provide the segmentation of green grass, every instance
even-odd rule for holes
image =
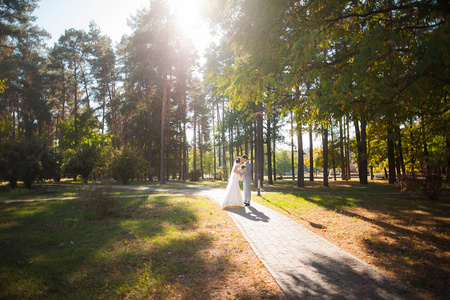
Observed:
[[[424,199],[420,195],[416,195],[401,193],[394,185],[390,185],[383,182],[373,182],[368,185],[361,185],[356,181],[343,182],[341,181],[329,181],[329,187],[323,187],[322,181],[305,182],[306,187],[298,189],[292,181],[277,181],[275,184],[270,186],[266,184],[263,188],[268,193],[262,194],[263,199],[286,210],[293,212],[306,206],[316,206],[334,210],[332,209],[354,208],[358,207],[365,208],[381,208],[385,210],[394,209],[401,207],[414,207],[415,201],[411,202],[410,199]],[[426,201],[428,204],[433,202]]]
[[[31,189],[21,188],[11,189],[7,186],[0,186],[0,200],[12,200],[33,199],[56,198],[74,197],[78,195],[79,190],[79,186],[68,187],[64,186],[50,186],[41,187],[35,186]]]
[[[85,185],[80,182],[70,182],[72,183],[63,182],[60,184],[37,184],[33,185],[32,189],[28,189],[21,187],[15,189],[11,189],[6,185],[0,185],[0,200],[15,200],[34,199],[57,198],[74,197],[78,196],[79,190]],[[125,185],[123,189],[119,188],[114,188],[112,191],[112,195],[118,196],[131,195],[140,195],[154,193],[160,194],[175,193],[180,189],[186,190],[192,188],[180,185],[172,182],[162,185],[157,182],[139,182],[135,181]],[[135,188],[141,188],[162,189],[168,191],[156,191],[154,192],[150,190],[136,190],[126,189],[126,187]],[[118,186],[124,186],[119,183],[110,181],[108,184]]]
[[[156,198],[123,200],[120,209],[111,217],[105,221],[96,219],[94,215],[78,209],[72,201],[41,202],[40,203],[0,205],[0,298],[26,298],[67,299],[100,298],[106,299],[127,297],[136,298],[143,298],[150,295],[163,298],[172,297],[184,288],[172,283],[178,281],[180,274],[187,277],[191,276],[196,280],[207,262],[199,255],[202,250],[208,248],[214,240],[214,236],[198,230],[201,219],[212,219],[216,204],[210,201],[195,197],[176,198],[172,197],[154,197]],[[194,291],[195,283],[189,287]]]

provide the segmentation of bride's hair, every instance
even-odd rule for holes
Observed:
[[[240,157],[237,157],[235,161],[237,163],[241,162],[240,161]]]

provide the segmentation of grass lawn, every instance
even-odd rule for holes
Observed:
[[[0,204],[0,298],[24,299],[31,298],[56,299],[140,299],[144,298],[157,299],[286,299],[277,284],[255,255],[227,213],[210,200],[196,196],[176,197],[164,196],[160,197],[121,199],[121,207],[106,220],[97,219],[95,215],[78,209],[73,201],[58,201],[23,204]],[[70,188],[66,188],[69,193],[75,193]]]
[[[450,299],[450,198],[447,190],[438,202],[430,202],[425,196],[399,193],[395,187],[384,182],[378,182],[363,186],[356,182],[330,181],[330,188],[323,187],[321,181],[312,182],[306,181],[306,188],[297,188],[292,181],[277,181],[274,186],[264,185],[265,193],[253,199],[282,213],[360,259],[382,270],[389,275],[403,282],[430,299]]]
[[[65,181],[64,182],[58,183],[34,184],[31,189],[22,188],[12,189],[6,184],[0,184],[0,200],[13,200],[36,199],[78,197],[80,189],[85,185],[81,182]],[[111,193],[116,196],[139,195],[152,193],[165,194],[176,193],[180,188],[179,184],[173,182],[169,182],[163,185],[158,182],[154,182],[130,181],[130,183],[124,186],[126,188],[114,188]],[[120,187],[124,185],[119,182],[112,181],[107,184]],[[146,189],[148,188],[157,189],[162,189],[159,191],[153,192]],[[181,188],[184,190],[193,189],[189,187],[183,186]],[[142,191],[138,189],[142,187]]]

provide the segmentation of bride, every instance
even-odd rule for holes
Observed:
[[[239,184],[239,174],[241,170],[240,162],[240,158],[237,157],[233,166],[228,184],[226,189],[224,198],[221,204],[221,208],[232,207],[243,207],[244,204]]]

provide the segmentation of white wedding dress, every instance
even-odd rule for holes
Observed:
[[[236,165],[236,162],[233,166],[230,177],[227,187],[225,191],[225,195],[221,205],[222,208],[239,207],[243,207],[244,204],[239,184],[239,174],[234,173],[233,171]],[[237,169],[240,170],[240,167]]]

